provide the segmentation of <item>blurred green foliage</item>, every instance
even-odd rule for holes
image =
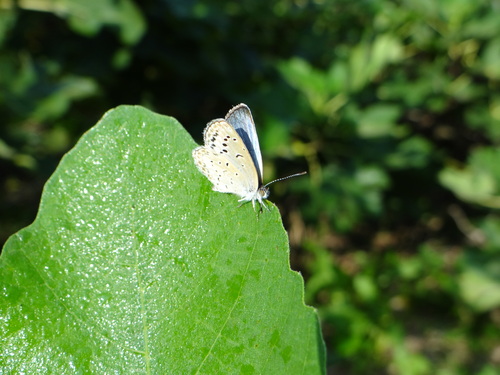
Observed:
[[[1,173],[0,232],[2,240],[34,218],[41,188],[63,153],[109,108],[123,103],[139,104],[178,118],[199,141],[206,121],[224,115],[231,106],[243,101],[253,109],[266,161],[266,180],[306,169],[310,176],[275,185],[272,198],[282,209],[294,251],[293,266],[306,276],[306,299],[320,311],[332,374],[495,374],[500,363],[498,335],[500,320],[500,154],[497,147],[500,141],[500,9],[495,2],[480,0],[333,1],[247,0],[236,2],[217,1],[54,1],[0,0],[0,169]]]

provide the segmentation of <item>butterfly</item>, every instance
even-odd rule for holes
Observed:
[[[308,172],[302,172],[274,180],[263,186],[263,172],[262,159],[255,124],[249,107],[244,104],[239,104],[231,109],[223,119],[216,119],[209,122],[203,133],[205,144],[194,149],[192,155],[196,166],[210,181],[213,185],[213,190],[218,192],[235,194],[240,197],[239,202],[243,203],[251,201],[255,210],[255,202],[267,208],[263,202],[270,195],[268,186],[272,183],[288,178],[305,174]]]

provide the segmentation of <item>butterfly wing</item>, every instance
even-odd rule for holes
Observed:
[[[207,126],[204,132],[204,139],[205,145],[196,148],[193,152],[193,156],[195,163],[198,168],[213,184],[213,190],[220,192],[236,194],[246,201],[254,199],[260,185],[258,174],[251,155],[246,145],[240,136],[233,127],[226,120],[218,119],[210,122]]]
[[[262,184],[263,176],[262,158],[256,129],[251,112],[248,106],[244,104],[239,104],[231,109],[226,116],[225,119],[229,124],[233,126],[236,131],[240,136],[247,148],[256,167],[259,180],[259,185]]]

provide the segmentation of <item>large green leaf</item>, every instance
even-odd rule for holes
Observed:
[[[303,303],[303,283],[300,275],[290,270],[287,238],[276,206],[259,214],[248,204],[238,208],[237,196],[213,192],[207,179],[197,171],[190,156],[195,143],[175,119],[158,115],[139,107],[121,107],[106,114],[99,124],[85,134],[74,149],[67,154],[45,187],[38,215],[34,223],[10,238],[0,259],[1,300],[0,305],[0,367],[8,373],[67,374],[83,373],[219,374],[324,374],[324,349],[315,312]]]

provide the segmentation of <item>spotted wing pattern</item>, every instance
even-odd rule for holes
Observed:
[[[207,126],[204,132],[204,146],[197,147],[193,152],[193,156],[195,163],[198,168],[213,184],[213,190],[225,193],[232,193],[240,196],[242,201],[246,201],[253,200],[259,188],[260,182],[257,170],[252,157],[245,143],[230,123],[222,119],[217,119],[210,122]]]

